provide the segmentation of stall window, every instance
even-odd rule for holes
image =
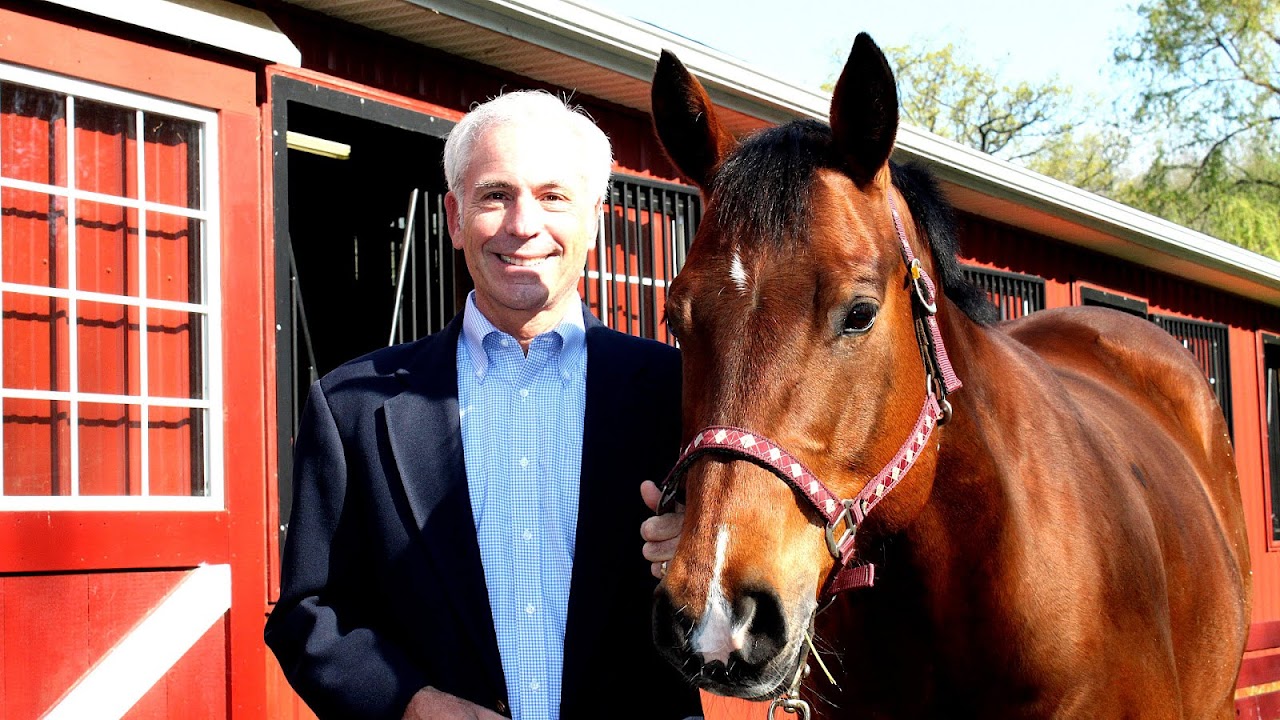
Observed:
[[[966,280],[985,291],[989,300],[999,309],[1001,320],[1009,320],[1045,309],[1045,279],[1036,276],[969,266],[962,266]]]
[[[1265,401],[1270,479],[1270,523],[1273,542],[1280,542],[1280,501],[1280,336],[1264,334],[1263,340],[1265,379]]]
[[[0,328],[1,398],[0,509],[221,509],[222,484],[213,464],[220,455],[220,375],[212,361],[219,357],[216,173],[216,116],[210,112],[0,63],[0,295],[4,309]]]
[[[605,205],[602,231],[598,233],[596,247],[589,250],[581,291],[591,310],[609,326],[627,333],[675,344],[663,322],[667,285],[680,270],[701,217],[700,197],[696,189],[671,183],[614,175],[610,185],[610,194]]]

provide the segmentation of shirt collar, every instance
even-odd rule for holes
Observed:
[[[585,323],[581,302],[572,302],[557,326],[549,331],[558,334],[562,341],[559,360],[559,372],[562,382],[569,382],[578,370],[585,352]],[[489,359],[484,347],[484,338],[495,333],[510,338],[510,336],[496,328],[475,304],[475,290],[468,294],[463,314],[462,340],[477,378],[483,380],[488,371]]]

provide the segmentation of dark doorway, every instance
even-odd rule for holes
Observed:
[[[291,502],[292,443],[310,384],[342,363],[389,344],[413,340],[444,328],[470,285],[464,265],[449,243],[443,203],[446,187],[441,163],[444,141],[451,122],[353,94],[277,76],[272,79],[274,207],[275,213],[277,351],[281,542],[284,535]]]

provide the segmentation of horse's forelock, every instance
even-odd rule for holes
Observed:
[[[721,230],[740,241],[770,244],[783,249],[800,240],[804,234],[795,230],[808,227],[813,219],[813,175],[821,168],[843,171],[829,126],[814,120],[800,120],[763,130],[745,139],[722,164],[713,180],[711,196]],[[906,200],[908,210],[928,239],[944,293],[970,318],[984,325],[998,321],[998,312],[982,291],[966,280],[957,258],[958,238],[952,209],[931,173],[920,165],[890,163],[893,182]]]

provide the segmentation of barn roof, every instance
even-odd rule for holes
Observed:
[[[800,117],[826,119],[830,95],[789,84],[753,66],[686,37],[573,0],[285,0],[292,4],[454,55],[647,112],[651,72],[661,49],[671,49],[702,81],[736,134]],[[924,161],[938,174],[955,205],[964,210],[1280,307],[1280,262],[1156,217],[912,127],[902,127],[898,137],[897,159]],[[183,0],[176,5],[198,5],[212,12],[224,4],[216,0]],[[94,5],[80,0],[52,0],[66,5]]]

